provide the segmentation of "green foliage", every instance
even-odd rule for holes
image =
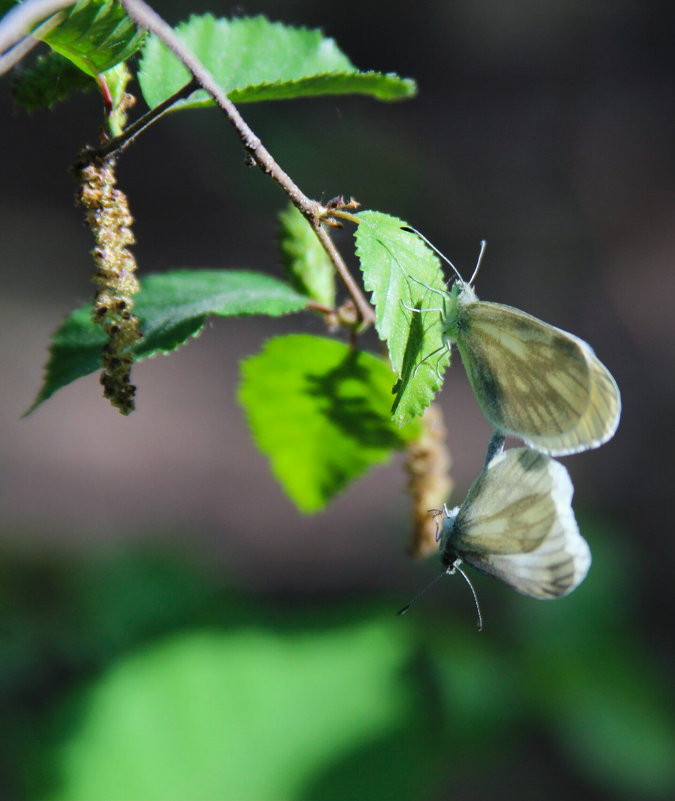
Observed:
[[[43,40],[59,53],[71,61],[84,72],[94,77],[130,57],[143,44],[145,33],[139,30],[116,0],[80,0],[67,11],[65,19],[57,26],[44,35]]]
[[[307,300],[283,282],[263,274],[244,271],[204,270],[180,270],[144,277],[134,306],[144,337],[135,348],[137,359],[170,352],[201,331],[208,315],[235,316],[258,314],[277,316],[298,311],[306,306]],[[44,383],[29,413],[62,387],[81,377],[99,369],[101,349],[106,340],[102,331],[90,319],[91,307],[87,305],[69,314],[53,336]]]
[[[549,682],[553,688],[552,697],[548,702],[549,709],[555,707],[555,735],[564,749],[598,782],[630,797],[667,798],[675,786],[675,734],[673,730],[672,711],[663,702],[663,688],[657,676],[643,655],[633,651],[633,645],[623,637],[608,637],[605,643],[601,660],[584,660],[570,654],[559,662],[549,674]],[[636,692],[635,679],[640,674],[647,679]],[[550,668],[549,660],[542,660],[541,668]],[[640,731],[639,740],[633,735]]]
[[[4,624],[0,633],[0,706],[5,748],[0,756],[2,781],[20,771],[36,797],[48,799],[100,798],[211,798],[364,799],[445,797],[440,781],[462,787],[475,775],[502,791],[502,772],[489,769],[518,755],[522,727],[542,734],[579,783],[625,798],[668,799],[675,793],[674,738],[671,722],[668,679],[650,645],[629,623],[632,608],[624,579],[631,564],[613,561],[615,547],[602,549],[602,530],[590,531],[597,565],[574,596],[548,605],[514,597],[499,585],[487,592],[485,634],[474,634],[470,595],[459,581],[455,608],[446,594],[402,620],[393,617],[394,605],[364,604],[320,609],[315,598],[303,612],[255,607],[249,598],[223,596],[184,558],[169,566],[122,560],[74,573],[71,559],[58,570],[18,571],[9,559],[0,558],[0,597]],[[356,245],[367,290],[372,293],[378,334],[387,342],[392,370],[381,360],[333,340],[298,335],[274,338],[243,364],[239,396],[253,434],[287,493],[303,512],[317,512],[354,479],[401,448],[419,431],[411,421],[429,404],[448,361],[438,317],[444,280],[436,257],[394,217],[371,211],[358,215]],[[291,286],[264,275],[242,271],[182,270],[145,278],[135,306],[144,335],[135,352],[138,359],[170,352],[201,332],[207,316],[280,315],[306,309],[309,298],[332,307],[336,294],[331,264],[300,215],[291,207],[282,214],[281,250]],[[358,71],[331,40],[317,31],[291,28],[260,17],[228,21],[205,15],[179,26],[187,42],[236,102],[355,92],[390,101],[414,94],[414,82],[391,75]],[[123,62],[140,46],[143,38],[117,1],[80,0],[44,39],[55,50],[24,75],[16,100],[26,108],[49,107],[103,71],[116,101],[128,80]],[[70,314],[54,336],[45,381],[32,409],[73,380],[99,369],[104,334],[91,322],[89,305]],[[178,61],[153,38],[144,53],[140,79],[147,102],[153,107],[189,80]],[[72,679],[70,704],[56,704],[45,728],[43,704]],[[212,104],[202,91],[178,105],[189,108]],[[504,603],[497,613],[489,602],[503,592]],[[0,12],[14,6],[17,0],[0,0]]]
[[[126,62],[120,62],[100,76],[105,82],[112,100],[112,110],[107,118],[107,123],[111,136],[119,136],[126,125],[129,107],[125,101],[127,87],[133,76],[127,66]]]
[[[65,100],[75,91],[85,92],[96,88],[96,83],[90,76],[79,69],[69,60],[53,50],[38,57],[33,65],[22,73],[12,86],[12,97],[15,103],[29,113],[45,108],[50,109],[56,104]]]
[[[193,17],[176,27],[177,34],[208,69],[233,102],[243,102],[285,99],[313,95],[359,93],[373,96],[381,100],[394,100],[412,96],[416,91],[414,81],[391,74],[358,71],[339,49],[333,39],[324,37],[321,32],[274,23],[261,16],[229,20],[206,15]],[[138,76],[143,96],[151,108],[165,100],[188,82],[189,74],[175,56],[155,37],[151,37],[144,49]],[[175,105],[174,109],[213,105],[213,101],[202,90]]]
[[[365,744],[388,729],[399,727],[409,714],[413,701],[400,676],[408,651],[392,623],[369,621],[348,629],[281,636],[260,630],[232,632],[204,631],[177,635],[114,667],[85,697],[86,714],[78,731],[57,749],[56,758],[63,769],[60,786],[44,797],[51,799],[100,798],[102,787],[108,799],[276,799],[301,797],[305,784],[334,755]],[[260,753],[266,753],[264,769],[260,765]],[[157,733],[163,730],[166,736],[157,741]]]
[[[581,530],[593,545],[594,565],[583,586],[574,592],[574,603],[584,611],[574,615],[565,605],[553,605],[548,613],[540,604],[524,605],[516,624],[520,628],[524,668],[523,679],[527,684],[532,715],[550,728],[561,749],[595,782],[611,790],[613,797],[669,799],[675,791],[675,734],[672,698],[667,698],[657,664],[649,658],[649,644],[639,632],[630,631],[626,623],[636,602],[626,584],[625,577],[631,570],[630,555],[622,553],[620,532],[602,529],[581,519]]]
[[[402,447],[416,432],[416,426],[399,431],[392,425],[389,414],[392,373],[382,361],[367,353],[353,350],[340,342],[308,335],[291,335],[269,340],[261,353],[244,361],[242,368],[243,378],[239,396],[258,447],[270,458],[272,470],[288,494],[302,511],[309,513],[321,510],[339,491],[373,465],[386,461],[394,449]]]
[[[436,312],[413,312],[408,309],[428,310],[441,308],[442,299],[431,290],[446,292],[438,260],[416,235],[402,230],[406,222],[380,212],[366,211],[357,215],[360,221],[355,233],[356,247],[364,277],[364,285],[371,293],[376,312],[376,328],[380,338],[387,342],[392,367],[399,378],[394,389],[396,394],[392,410],[393,419],[401,425],[421,414],[441,385],[437,372],[442,373],[449,361],[447,353],[443,353],[442,327],[439,323],[440,315]],[[422,360],[438,350],[437,356]]]
[[[281,225],[279,239],[279,244],[283,262],[291,285],[298,291],[327,306],[333,307],[335,303],[335,271],[325,251],[302,214],[290,203],[279,215]]]
[[[97,88],[97,82],[88,74],[83,72],[70,61],[55,51],[51,51],[38,57],[33,65],[22,73],[12,86],[12,97],[15,103],[29,113],[44,109],[49,109],[58,103],[67,100],[71,94],[77,91],[86,92]],[[123,61],[101,74],[110,91],[114,107],[119,105],[131,75]]]
[[[38,566],[0,555],[0,600],[5,624],[0,631],[0,702],[6,747],[0,757],[5,777],[23,773],[27,798],[266,799],[418,799],[463,796],[510,799],[522,797],[524,785],[504,787],[502,767],[507,763],[509,775],[527,775],[526,798],[549,798],[560,775],[566,776],[579,797],[670,799],[675,791],[669,677],[653,646],[630,621],[636,610],[625,580],[632,558],[617,558],[615,532],[579,521],[603,563],[571,597],[539,605],[482,576],[476,579],[486,615],[485,632],[475,633],[471,597],[462,582],[448,580],[404,619],[392,614],[401,599],[323,603],[316,597],[289,605],[225,594],[218,587],[216,573],[198,568],[187,554],[105,553],[84,562],[81,554],[51,565],[41,553]],[[532,774],[531,738],[544,739],[553,755]],[[60,702],[68,675],[71,689],[66,703]],[[543,767],[559,765],[557,775],[549,777]]]

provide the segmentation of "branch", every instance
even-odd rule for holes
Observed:
[[[321,204],[308,198],[281,168],[249,126],[215,80],[210,72],[179,39],[172,28],[151,8],[142,0],[119,0],[121,4],[138,26],[152,32],[171,50],[190,72],[198,84],[207,91],[234,127],[251,161],[274,180],[308,221],[330,258],[356,308],[363,325],[368,326],[374,322],[374,312],[348,270],[344,261],[321,224],[328,210]],[[73,4],[73,0],[27,0],[7,13],[0,23],[0,55],[4,53],[29,33],[36,24],[58,11]],[[179,97],[175,96],[138,120],[124,136],[110,142],[104,149],[106,154],[125,147],[143,130],[163,114]],[[7,71],[15,61],[14,55],[21,52],[21,47],[0,62]]]
[[[101,147],[90,152],[96,157],[104,158],[110,155],[116,155],[124,151],[134,141],[136,137],[170,110],[176,102],[187,97],[200,87],[196,79],[192,79],[170,97],[147,112],[132,124],[127,127],[120,135],[115,137]]]
[[[338,251],[321,225],[327,209],[319,203],[308,198],[281,168],[243,118],[209,71],[182,42],[171,27],[151,8],[142,0],[120,0],[130,17],[141,27],[153,33],[170,49],[214,100],[235,129],[250,160],[277,183],[310,224],[328,254],[356,307],[363,325],[368,326],[374,322],[374,312],[352,277]]]
[[[210,72],[181,41],[173,29],[151,8],[142,0],[119,0],[130,16],[140,26],[155,34],[174,54],[180,60],[226,115],[237,132],[246,151],[255,164],[280,185],[307,219],[319,218],[322,210],[320,204],[306,197],[290,178],[277,164],[241,116],[237,109],[217,83]]]
[[[354,303],[364,328],[375,323],[375,314],[373,309],[361,292],[353,277],[349,271],[341,255],[327,231],[320,225],[313,226],[316,235],[324,248]]]
[[[29,0],[16,6],[5,15],[0,23],[0,53],[3,54],[17,42],[32,31],[36,24],[57,11],[74,4],[74,0]],[[13,66],[9,64],[3,72]]]
[[[38,45],[41,43],[41,38],[54,28],[58,26],[66,16],[66,12],[60,11],[50,17],[32,30],[32,33],[26,35],[0,56],[0,75],[5,74],[11,69]]]

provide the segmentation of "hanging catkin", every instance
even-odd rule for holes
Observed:
[[[90,158],[84,151],[81,161],[72,169],[78,183],[77,201],[86,208],[86,220],[97,242],[92,252],[96,266],[93,278],[96,288],[91,318],[106,333],[107,341],[103,347],[101,383],[104,388],[104,396],[125,415],[134,410],[135,387],[130,383],[130,373],[134,358],[134,346],[141,337],[136,316],[132,313],[134,296],[140,288],[135,276],[136,262],[127,246],[136,242],[131,229],[133,219],[129,211],[126,195],[116,188],[115,163],[113,158]]]
[[[440,407],[435,403],[427,408],[421,420],[422,429],[419,437],[409,443],[406,448],[406,468],[409,476],[408,487],[412,500],[413,530],[408,550],[411,556],[418,558],[425,557],[438,552],[437,529],[437,521],[431,510],[442,508],[443,503],[447,501],[453,486],[449,471],[451,464],[451,458],[446,443],[446,431]]]

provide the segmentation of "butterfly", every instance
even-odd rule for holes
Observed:
[[[620,392],[612,375],[585,341],[513,307],[491,302],[479,301],[472,286],[485,248],[483,243],[477,266],[469,282],[464,282],[454,266],[424,237],[412,228],[406,227],[407,231],[414,232],[452,266],[458,276],[449,293],[426,287],[443,296],[443,307],[434,311],[440,311],[444,345],[441,350],[449,352],[454,342],[457,346],[475,396],[484,415],[498,431],[518,436],[528,445],[550,455],[571,454],[602,445],[613,436],[618,426],[621,409]],[[418,367],[433,354],[429,354]]]
[[[475,588],[460,565],[466,563],[482,572],[500,579],[520,593],[538,599],[551,599],[569,594],[585,579],[591,564],[590,548],[580,533],[571,506],[573,487],[568,473],[563,465],[545,454],[528,448],[502,450],[505,436],[495,433],[491,439],[483,469],[470,488],[463,503],[450,511],[446,506],[434,513],[444,518],[438,535],[444,571],[396,614],[403,615],[432,586],[444,576],[459,572],[471,588],[478,616],[478,629],[482,630],[482,617]]]
[[[446,571],[452,573],[462,562],[502,580],[521,594],[540,599],[556,598],[569,594],[584,580],[591,563],[591,553],[587,543],[580,534],[571,506],[573,486],[567,471],[562,464],[542,453],[528,448],[504,450],[488,462],[470,488],[463,503],[450,511],[444,508],[440,537],[441,559]]]

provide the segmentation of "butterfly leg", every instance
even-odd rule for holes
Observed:
[[[413,276],[408,274],[408,277],[413,281],[423,287],[427,290],[439,295],[445,300],[447,299],[448,295],[447,291],[442,291],[429,286]]]
[[[433,308],[419,309],[409,306],[401,299],[400,302],[403,307],[408,310],[412,312],[421,313],[433,311],[443,314],[443,309],[437,308]]]
[[[442,354],[436,362],[435,370],[438,378],[442,383],[442,376],[439,369],[441,361],[444,357]],[[449,343],[444,343],[443,347],[447,352],[449,356],[451,351]],[[437,352],[439,351],[434,351]]]
[[[417,372],[424,362],[425,362],[439,352],[444,350],[448,347],[445,344],[439,348],[438,348],[429,354],[420,361],[415,368],[413,374],[413,378],[416,376]],[[438,369],[438,364],[443,356],[441,356],[436,366],[436,372],[440,380],[442,380],[439,374]]]

